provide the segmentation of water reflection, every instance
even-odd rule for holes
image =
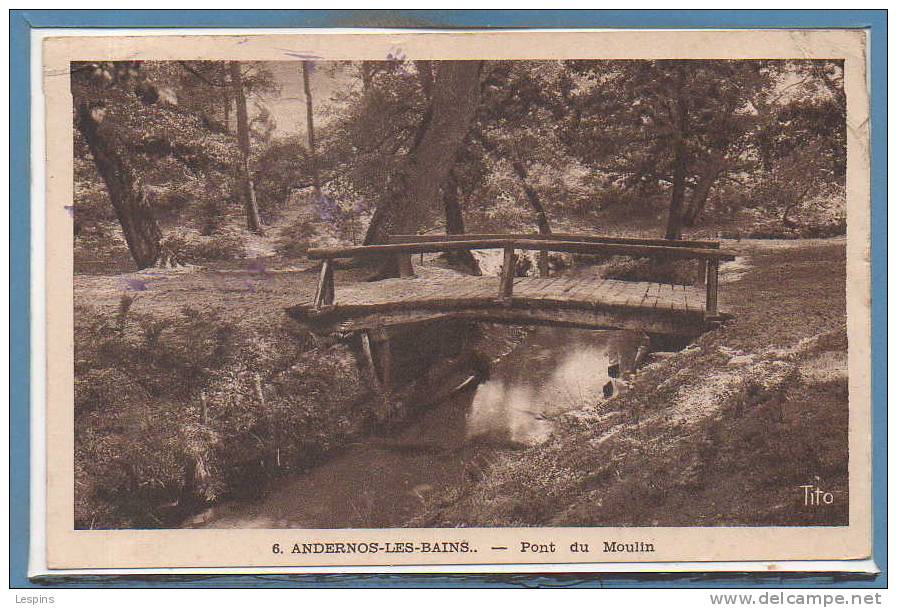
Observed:
[[[605,387],[610,380],[608,371],[612,364],[618,366],[619,348],[612,348],[622,336],[607,336],[611,333],[620,334],[624,332],[584,332],[588,335],[574,333],[572,342],[565,353],[542,348],[532,359],[522,359],[519,369],[505,378],[492,378],[479,386],[473,398],[467,420],[467,439],[504,438],[512,444],[532,445],[547,441],[552,429],[551,416],[567,410],[593,405],[605,399]]]
[[[462,484],[499,450],[537,444],[547,440],[553,431],[553,416],[573,409],[597,405],[624,386],[621,376],[632,368],[642,336],[628,332],[545,328],[535,328],[513,351],[494,364],[488,380],[477,386],[423,412],[417,419],[386,437],[371,438],[354,445],[314,469],[283,479],[271,493],[258,501],[229,503],[216,507],[191,523],[195,526],[298,528],[386,527],[401,525],[421,511],[426,501]]]

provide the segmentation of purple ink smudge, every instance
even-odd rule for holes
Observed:
[[[307,61],[312,61],[324,59],[320,56],[315,54],[309,53],[292,51],[288,49],[279,48],[281,49],[278,49],[288,56],[293,57]]]
[[[64,206],[65,211],[71,216],[69,217],[74,217],[74,210],[75,210],[73,205],[68,205]]]
[[[388,61],[398,62],[399,64],[396,69],[400,74],[407,74],[408,70],[405,64],[407,57],[406,53],[402,49],[397,47],[387,53],[386,57]]]
[[[333,221],[341,215],[341,210],[338,204],[324,194],[320,194],[319,196],[316,196],[315,201],[318,207],[319,216],[325,221]]]
[[[399,47],[397,47],[387,53],[387,60],[394,61],[399,61],[404,62],[407,56],[403,50]]]
[[[264,277],[268,277],[268,271],[263,261],[256,259],[251,260],[247,266],[247,270],[252,273],[256,273],[261,275]]]
[[[134,279],[127,278],[123,279],[126,289],[136,291],[145,291],[149,288],[147,283],[145,281],[138,279]]]

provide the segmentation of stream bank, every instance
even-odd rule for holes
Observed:
[[[404,422],[398,422],[381,433],[357,439],[312,468],[280,479],[264,497],[220,504],[192,518],[189,526],[235,528],[361,528],[402,526],[448,494],[474,480],[481,479],[493,461],[546,441],[555,429],[555,419],[566,412],[601,403],[623,391],[639,352],[648,342],[645,336],[627,331],[602,331],[545,327],[512,330],[506,326],[480,325],[470,330],[477,338],[468,342],[476,360],[488,362],[488,370],[480,364],[481,377],[462,384],[463,388],[444,399],[409,409]],[[439,345],[434,335],[462,337],[466,332],[444,326],[433,332],[415,330],[420,344]],[[421,358],[421,351],[407,346],[398,349],[407,361]],[[430,379],[418,384],[432,394],[437,385]],[[418,370],[418,380],[428,378]],[[518,339],[508,340],[510,330]]]
[[[511,416],[499,437],[485,433],[479,438],[493,452],[445,477],[459,481],[454,486],[409,478],[401,499],[414,508],[396,511],[413,525],[713,525],[729,524],[836,525],[847,520],[847,397],[844,239],[789,243],[745,242],[732,244],[743,256],[736,271],[723,275],[722,307],[736,317],[723,328],[701,337],[692,348],[647,366],[624,395],[532,419],[537,429],[550,418],[551,436],[539,446],[513,439]],[[261,268],[244,272],[134,273],[124,276],[76,276],[75,329],[75,523],[78,528],[166,527],[202,512],[208,504],[257,499],[288,477],[300,476],[341,459],[376,429],[375,399],[352,345],[316,338],[284,317],[283,309],[314,292],[315,273]],[[413,470],[428,469],[428,452],[439,464],[455,447],[418,445],[401,435],[420,421],[410,409],[393,420],[397,438],[372,437],[367,456],[419,451]],[[826,484],[838,499],[832,508],[808,513],[799,509],[794,488],[809,482]],[[506,326],[495,337],[496,358],[529,334]],[[523,371],[535,349],[515,358]],[[482,382],[498,395],[518,394]],[[555,342],[549,351],[564,353],[568,344]],[[437,408],[443,422],[458,414]],[[364,502],[355,511],[376,517]]]
[[[418,527],[543,526],[847,525],[849,516],[848,469],[848,394],[844,239],[799,242],[743,241],[726,245],[739,251],[740,265],[722,276],[721,307],[735,317],[722,327],[704,335],[675,356],[660,359],[640,370],[628,392],[598,407],[584,408],[559,418],[557,429],[548,442],[497,460],[483,477],[443,497],[408,525]],[[804,505],[804,484],[812,484],[833,493],[834,503],[820,509]]]
[[[314,292],[315,272],[262,267],[246,271],[227,270],[147,271],[123,275],[77,275],[75,310],[75,528],[80,529],[146,528],[173,527],[219,501],[263,495],[282,476],[316,466],[345,445],[398,422],[410,412],[405,403],[426,403],[457,383],[472,362],[464,361],[465,342],[477,338],[467,330],[440,332],[448,340],[423,342],[428,348],[411,353],[411,361],[429,382],[423,398],[412,391],[396,396],[397,410],[389,420],[382,421],[379,396],[373,391],[358,343],[315,336],[286,317],[284,309]],[[525,333],[509,326],[493,334],[484,352],[506,350]],[[427,363],[438,359],[450,362],[440,370]],[[348,280],[362,278],[346,270]]]

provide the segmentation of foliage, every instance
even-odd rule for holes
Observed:
[[[229,327],[216,321],[215,315],[201,315],[186,307],[176,318],[158,319],[130,312],[134,302],[123,299],[118,314],[110,318],[96,317],[82,320],[76,327],[75,377],[76,455],[76,484],[79,488],[75,522],[81,527],[102,527],[124,523],[128,525],[159,525],[163,523],[146,506],[177,500],[181,492],[185,467],[197,439],[189,430],[196,423],[191,418],[195,411],[185,407],[208,373],[226,361],[231,334]]]
[[[609,179],[614,189],[638,194],[625,202],[671,194],[675,180],[676,144],[683,141],[684,187],[687,191],[683,216],[687,224],[698,222],[709,201],[729,205],[717,197],[734,183],[744,191],[756,190],[755,205],[782,208],[823,181],[843,183],[844,111],[836,103],[841,67],[831,62],[712,61],[570,61],[570,84],[566,109],[564,139],[572,153]],[[775,199],[762,195],[771,192],[780,193]],[[796,83],[787,82],[804,77]]]
[[[460,147],[442,191],[456,194],[468,230],[532,232],[544,216],[552,227],[607,232],[610,224],[659,231],[678,183],[681,187],[683,220],[734,237],[798,238],[842,235],[845,231],[846,127],[842,64],[834,61],[583,61],[488,61],[483,63],[475,118]],[[200,461],[209,478],[201,493],[205,501],[260,482],[281,467],[304,466],[362,427],[352,408],[364,395],[364,384],[346,347],[319,345],[309,335],[275,323],[247,330],[217,310],[182,308],[174,314],[154,310],[138,297],[124,297],[113,312],[77,310],[75,343],[76,519],[79,527],[166,525],[173,508],[186,508],[189,482]],[[310,244],[357,242],[382,193],[393,187],[431,116],[433,63],[392,58],[384,62],[315,63],[316,72],[330,87],[330,98],[315,95],[316,163],[323,183],[320,195],[312,193],[311,162],[305,137],[284,131],[269,103],[281,85],[270,63],[243,64],[243,84],[250,106],[250,169],[263,217],[280,220],[282,230],[270,237],[279,256],[300,257]],[[234,131],[236,115],[226,62],[85,62],[71,65],[74,103],[87,106],[126,151],[149,207],[163,225],[164,248],[178,259],[195,264],[242,258],[249,249],[245,232],[233,228],[242,211],[238,186],[242,163]],[[74,133],[74,210],[76,251],[108,274],[111,260],[127,251],[104,183],[81,133]],[[701,272],[695,265],[614,259],[604,266],[605,277],[696,284]],[[425,209],[431,231],[443,229],[443,208]],[[545,506],[537,498],[526,507],[537,513]],[[266,298],[242,292],[233,298]],[[209,419],[200,419],[203,398]],[[306,110],[297,98],[295,113]]]
[[[689,260],[659,261],[655,259],[616,257],[603,266],[602,273],[603,278],[642,282],[656,282],[670,284],[692,286],[701,286],[703,279],[703,265],[702,261]]]
[[[283,208],[288,202],[291,194],[296,190],[306,188],[311,186],[308,150],[304,141],[298,136],[290,136],[273,140],[261,150],[253,163],[256,168],[253,174],[260,206],[262,210]]]
[[[220,230],[211,235],[204,236],[195,230],[183,229],[169,231],[163,240],[163,245],[178,259],[184,262],[196,264],[211,261],[218,261],[238,259],[245,257],[244,236],[240,231],[232,229],[228,230]]]
[[[280,452],[280,469],[302,468],[361,428],[366,419],[358,405],[366,390],[349,351],[342,347],[317,347],[311,337],[288,327],[243,328],[224,318],[219,310],[183,307],[174,314],[161,314],[137,296],[123,296],[114,314],[80,308],[76,315],[75,356],[75,521],[78,528],[158,527],[175,525],[195,507],[189,473],[199,458],[208,474],[201,492],[203,501],[254,489],[278,471],[276,452]],[[207,411],[205,425],[200,415],[203,397]]]
[[[550,223],[593,223],[608,217],[660,218],[667,213],[675,180],[676,144],[683,141],[684,159],[682,220],[686,224],[725,222],[743,212],[757,219],[758,234],[839,234],[844,219],[821,209],[842,204],[846,165],[846,125],[844,119],[843,65],[834,61],[644,61],[494,61],[484,63],[476,121],[466,137],[444,188],[454,188],[469,230],[535,230],[539,219],[533,200],[538,200]],[[163,224],[195,229],[208,236],[226,224],[220,218],[241,213],[237,185],[239,156],[233,131],[236,116],[228,87],[227,63],[187,61],[74,65],[73,86],[77,97],[102,104],[106,122],[127,141],[151,202]],[[432,62],[405,61],[399,56],[389,61],[316,63],[315,75],[332,83],[329,99],[316,96],[317,161],[323,184],[319,219],[346,243],[358,237],[381,194],[389,188],[427,117]],[[311,187],[311,164],[304,135],[282,135],[266,102],[281,86],[265,63],[253,63],[244,68],[244,84],[251,106],[251,167],[260,209],[268,219],[285,215],[296,193]],[[77,239],[85,226],[116,221],[85,145],[75,134],[75,207]],[[429,209],[430,229],[441,229],[441,209]],[[301,255],[304,245],[278,244],[279,249]],[[296,113],[305,110],[297,99]]]
[[[239,209],[236,192],[239,152],[226,116],[233,114],[224,73],[224,62],[104,62],[72,64],[72,89],[76,103],[87,104],[100,119],[106,131],[118,139],[139,178],[157,218],[167,223],[198,226],[206,233],[214,232],[219,223],[208,215]],[[83,226],[114,220],[105,185],[94,168],[91,155],[80,133],[75,131],[75,183],[74,210],[77,236]],[[250,64],[243,87],[254,93],[276,93],[276,85],[264,65]],[[276,127],[267,109],[261,107],[252,120],[253,134],[264,145]]]
[[[361,206],[368,208],[388,186],[401,164],[401,155],[409,150],[425,111],[425,99],[419,85],[417,69],[411,63],[393,62],[379,62],[373,67],[364,62],[358,69],[367,71],[364,76],[366,84],[361,87],[351,86],[338,94],[338,100],[345,109],[320,135],[321,165],[329,173],[328,190],[335,200],[357,201]]]

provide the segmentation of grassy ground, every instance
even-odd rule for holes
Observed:
[[[702,337],[692,349],[646,367],[624,397],[562,419],[555,439],[542,447],[509,456],[484,482],[461,488],[421,520],[428,525],[657,524],[844,523],[847,516],[846,429],[847,401],[844,293],[844,240],[824,241],[740,241],[726,244],[742,253],[739,261],[724,268],[721,307],[737,316],[723,328]],[[309,262],[272,258],[216,264],[216,269],[75,275],[76,459],[76,526],[98,528],[170,525],[208,501],[239,492],[260,492],[266,481],[293,467],[307,466],[350,439],[369,431],[375,401],[353,352],[344,345],[316,338],[288,320],[283,309],[312,294],[317,277]],[[836,495],[834,506],[804,510],[799,485],[813,483]],[[360,271],[339,271],[336,285],[363,278]]]
[[[439,502],[412,525],[440,526],[699,525],[846,525],[848,516],[847,441],[847,350],[845,304],[845,245],[843,239],[812,241],[744,241],[726,244],[742,255],[722,275],[721,308],[736,317],[726,325],[701,337],[689,349],[646,366],[635,378],[630,390],[614,400],[561,418],[553,438],[545,445],[509,455],[496,464],[484,481],[469,484]],[[834,504],[821,507],[805,506],[802,486],[809,483],[834,494]]]
[[[79,528],[168,527],[219,499],[260,495],[279,475],[309,467],[350,441],[383,426],[384,405],[372,388],[358,345],[315,336],[288,318],[284,309],[312,296],[318,279],[317,269],[306,260],[286,261],[271,257],[202,268],[145,271],[120,274],[79,274],[75,276],[75,525]],[[391,397],[390,423],[401,419],[406,406],[435,397],[452,377],[453,344],[437,335],[426,337],[418,327],[410,340],[423,350],[408,350],[420,373],[417,384],[399,386]],[[337,270],[337,296],[341,285],[364,279],[370,270]],[[449,335],[461,338],[461,327]]]
[[[370,413],[362,407],[372,399],[353,352],[344,345],[320,340],[289,321],[283,309],[312,293],[317,277],[313,270],[264,268],[250,262],[248,271],[149,271],[119,275],[75,275],[75,426],[76,526],[87,528],[168,526],[205,502],[238,492],[258,492],[269,478],[294,466],[310,463],[350,437],[364,431]]]

